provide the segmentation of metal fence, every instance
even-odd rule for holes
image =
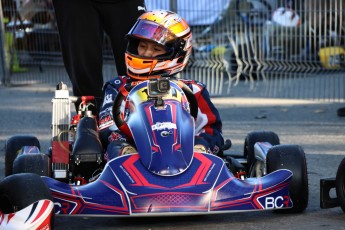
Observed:
[[[239,88],[248,88],[248,96],[253,92],[264,97],[284,97],[316,99],[326,99],[336,101],[345,101],[345,80],[343,76],[345,71],[345,19],[344,0],[197,0],[146,0],[147,8],[152,9],[158,8],[169,9],[177,12],[188,21],[193,31],[194,47],[188,66],[180,77],[199,80],[206,83],[211,95],[234,95]],[[7,75],[2,76],[2,83],[18,84],[49,83],[54,84],[59,80],[69,81],[63,66],[58,35],[52,6],[48,0],[29,0],[23,5],[11,6],[8,0],[2,0],[4,31],[3,35],[4,45],[1,50],[6,56],[5,64],[8,71]],[[109,41],[105,37],[104,50],[104,80],[112,78],[116,72]]]

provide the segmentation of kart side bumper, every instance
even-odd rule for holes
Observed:
[[[330,193],[332,188],[333,189],[335,190],[336,184],[336,178],[334,177],[330,177],[332,178],[326,178],[320,179],[320,207],[324,209],[337,207],[340,206],[340,205],[336,196],[335,197],[331,197]]]

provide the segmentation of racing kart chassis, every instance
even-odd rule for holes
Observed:
[[[305,153],[299,145],[281,144],[278,135],[270,131],[253,131],[247,135],[244,145],[244,152],[240,154],[229,151],[231,143],[228,139],[218,155],[194,151],[194,124],[197,111],[196,101],[190,89],[178,81],[165,80],[165,82],[146,81],[127,88],[127,92],[120,92],[114,102],[113,113],[115,123],[119,129],[132,135],[138,152],[105,161],[105,153],[98,135],[97,120],[89,109],[93,98],[85,96],[81,98],[82,102],[78,112],[75,116],[71,117],[70,104],[77,99],[68,95],[67,85],[59,83],[53,99],[52,132],[51,146],[46,154],[41,152],[39,141],[34,136],[17,135],[8,139],[5,148],[5,176],[13,176],[24,177],[31,173],[38,174],[51,193],[55,213],[68,215],[117,216],[149,216],[210,214],[234,212],[272,210],[279,212],[301,213],[306,209],[308,202],[308,180]],[[125,118],[117,109],[125,98]],[[0,193],[0,199],[5,197]]]

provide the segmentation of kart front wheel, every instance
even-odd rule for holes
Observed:
[[[306,208],[308,204],[308,184],[307,167],[304,149],[297,145],[278,145],[270,148],[267,155],[267,172],[270,173],[277,170],[282,169],[286,169],[290,170],[293,174],[290,184],[289,189],[289,193],[294,206],[290,209],[280,209],[276,212],[291,213],[298,213],[303,212]]]
[[[16,158],[18,155],[20,149],[25,146],[35,146],[39,148],[40,150],[40,145],[39,141],[36,137],[29,135],[15,135],[8,139],[5,144],[5,176],[9,176],[9,175],[13,174],[13,163]]]
[[[345,157],[341,162],[338,168],[336,176],[336,191],[338,202],[344,213],[345,211]]]

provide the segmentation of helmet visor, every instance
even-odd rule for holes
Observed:
[[[133,36],[154,41],[160,44],[165,45],[176,38],[177,37],[166,28],[156,23],[150,21],[144,20],[139,20],[133,27],[129,33],[128,34],[129,36]]]

